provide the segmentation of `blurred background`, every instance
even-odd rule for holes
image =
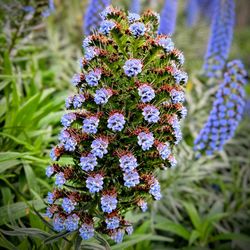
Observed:
[[[45,170],[49,163],[49,151],[57,141],[57,136],[61,128],[60,119],[64,111],[64,99],[74,91],[70,83],[71,76],[79,70],[78,60],[82,55],[82,41],[86,32],[84,28],[84,18],[88,5],[87,0],[54,0],[54,6],[48,5],[48,1],[43,0],[31,1],[0,0],[0,94],[1,98],[0,113],[0,188],[0,249],[125,249],[129,250],[154,249],[158,250],[169,249],[249,249],[250,237],[250,108],[249,100],[243,118],[233,139],[228,142],[222,151],[211,156],[204,156],[197,160],[194,156],[193,142],[207,118],[214,99],[214,95],[221,80],[205,78],[202,74],[202,67],[208,43],[211,25],[211,17],[206,17],[206,11],[200,12],[193,26],[187,25],[187,0],[179,0],[176,27],[173,39],[177,47],[182,50],[186,58],[185,67],[189,75],[189,81],[187,87],[187,100],[188,116],[183,124],[184,139],[179,146],[176,155],[179,164],[175,169],[162,172],[161,180],[164,198],[160,201],[152,204],[149,212],[128,214],[128,218],[135,224],[135,232],[122,243],[110,247],[104,238],[100,237],[88,243],[80,243],[74,248],[75,243],[68,241],[52,232],[46,219],[39,216],[38,212],[42,214],[46,206],[44,198],[53,185],[52,181],[45,177]],[[236,22],[229,59],[241,59],[249,72],[250,60],[250,0],[236,0]],[[141,0],[141,11],[150,8],[160,13],[164,5],[162,0]],[[113,5],[129,9],[132,2],[125,0],[113,1]],[[250,94],[249,82],[246,87],[246,93]]]

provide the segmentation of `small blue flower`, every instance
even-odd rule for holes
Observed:
[[[174,44],[172,40],[170,40],[172,39],[168,37],[164,38],[166,37],[162,37],[157,40],[158,45],[164,48],[166,52],[172,52],[174,49]]]
[[[172,89],[170,93],[170,95],[172,103],[176,104],[177,103],[183,103],[185,100],[185,96],[183,91],[177,91],[176,89]]]
[[[107,218],[106,217],[105,221],[107,225],[107,229],[114,229],[118,228],[120,223],[120,219],[118,217],[114,216],[115,217]]]
[[[80,74],[74,74],[74,75],[71,80],[72,85],[76,87],[76,86],[80,84],[78,83],[81,83],[81,78]]]
[[[139,179],[139,175],[137,171],[135,170],[134,170],[130,172],[125,172],[123,175],[124,182],[124,186],[129,187],[133,187],[140,183]]]
[[[97,157],[90,153],[86,156],[82,156],[80,159],[80,164],[81,168],[85,171],[93,171],[95,166],[97,166],[98,162],[97,164]]]
[[[165,160],[170,156],[171,152],[169,145],[169,143],[167,142],[165,143],[160,143],[157,147],[157,149],[162,159]]]
[[[65,101],[65,105],[66,109],[70,109],[73,102],[73,98],[75,97],[72,96],[70,96],[66,98]]]
[[[111,239],[115,241],[117,243],[121,243],[123,240],[124,234],[124,230],[119,229],[117,230],[113,230],[111,235]]]
[[[66,219],[64,223],[65,227],[66,230],[71,232],[77,230],[78,228],[79,220],[81,219],[75,214],[71,214],[73,215],[69,215]]]
[[[143,85],[138,88],[139,96],[141,97],[141,101],[144,103],[149,102],[155,98],[155,94],[154,89],[150,86],[145,84]]]
[[[159,182],[156,180],[155,181],[151,186],[150,184],[150,188],[149,193],[153,196],[155,200],[160,200],[162,197],[161,193],[160,186]]]
[[[176,167],[177,163],[177,162],[174,156],[172,155],[171,154],[168,158],[168,160],[170,164],[171,168],[172,168]]]
[[[142,212],[146,212],[148,208],[148,206],[147,202],[141,199],[140,199],[138,203],[137,203],[140,208],[141,208]]]
[[[112,29],[116,26],[115,22],[114,22],[110,20],[104,20],[100,25],[99,32],[105,35],[108,35]]]
[[[68,214],[72,212],[75,208],[76,203],[72,201],[70,200],[72,199],[67,198],[63,198],[62,205],[63,210],[67,213],[68,213]]]
[[[160,118],[160,114],[159,110],[155,107],[151,105],[149,105],[143,108],[143,113],[142,113],[144,117],[144,119],[150,123],[156,123],[158,122]]]
[[[175,139],[175,144],[178,144],[182,139],[182,133],[179,121],[176,115],[175,116],[174,114],[173,119],[171,123],[172,126],[174,131],[174,135],[176,140]]]
[[[101,70],[97,69],[95,70],[93,70],[89,72],[89,73],[85,75],[86,82],[87,82],[89,86],[94,87],[92,86],[97,86],[99,82],[99,81],[101,78]]]
[[[186,107],[182,106],[180,111],[181,117],[181,119],[183,119],[187,116],[187,112],[188,112]]]
[[[79,228],[80,236],[85,240],[87,240],[93,237],[94,237],[94,227],[92,223],[88,224],[87,223],[83,223],[80,229]]]
[[[138,165],[137,160],[132,154],[126,154],[128,155],[123,155],[119,160],[121,169],[125,172],[130,172],[135,169]]]
[[[136,76],[140,73],[142,72],[142,66],[143,66],[141,62],[141,60],[137,59],[130,59],[126,61],[124,66],[123,67],[124,71],[127,76],[132,77]]]
[[[53,213],[51,212],[50,207],[47,207],[46,212],[44,216],[48,216],[46,217],[51,218],[53,217]]]
[[[95,156],[100,158],[104,158],[102,157],[109,152],[107,150],[108,144],[109,143],[105,140],[101,138],[98,138],[96,139],[92,142],[91,147],[92,148],[91,153]]]
[[[109,98],[112,94],[111,91],[107,90],[109,89],[102,88],[97,90],[96,91],[94,96],[94,100],[96,104],[100,105],[100,104],[102,105],[107,103]]]
[[[76,117],[75,113],[66,113],[68,114],[64,114],[61,119],[61,122],[64,127],[69,127],[76,119]]]
[[[54,218],[53,222],[53,226],[55,231],[60,232],[64,230],[65,228],[64,221],[63,219],[58,216],[60,215],[56,215]]]
[[[116,195],[103,195],[101,198],[101,207],[103,212],[110,213],[116,209],[118,201],[117,200]]]
[[[76,139],[70,138],[68,138],[65,142],[64,147],[65,151],[73,152],[75,150],[77,143],[75,140]]]
[[[77,94],[79,95],[75,95],[73,99],[73,105],[75,109],[80,108],[81,108],[84,102],[85,102],[85,98],[83,94]]]
[[[49,192],[48,191],[47,198],[47,203],[49,204],[53,204],[54,202],[54,197],[53,193]]]
[[[57,161],[58,159],[58,157],[55,152],[55,147],[51,149],[50,153],[50,157],[52,161]]]
[[[94,193],[98,192],[103,189],[103,176],[99,174],[94,175],[96,176],[89,176],[86,181],[86,186],[89,190],[90,193]]]
[[[154,138],[153,133],[150,132],[150,133],[141,132],[137,137],[138,141],[138,143],[142,148],[144,151],[148,150],[153,146],[154,142]]]
[[[132,34],[134,37],[138,38],[139,36],[143,36],[145,34],[146,28],[144,24],[140,22],[136,22],[136,23],[131,24],[129,28],[129,30]]]
[[[175,70],[174,74],[174,78],[177,84],[182,84],[180,83],[186,84],[188,80],[188,76],[186,72],[178,70]]]
[[[133,23],[133,22],[141,20],[140,19],[140,15],[135,13],[130,13],[129,11],[128,15],[128,19],[129,23]]]
[[[185,61],[185,57],[184,57],[183,53],[179,52],[177,55],[177,59],[181,65],[183,65]]]
[[[97,132],[97,128],[99,123],[99,119],[96,117],[94,116],[90,116],[92,117],[85,118],[83,121],[83,131],[88,134],[96,134]]]
[[[91,40],[89,36],[87,37],[83,40],[82,46],[84,50],[85,49],[89,47],[91,42]]]
[[[117,132],[115,131],[120,131],[124,128],[124,124],[126,123],[125,119],[123,115],[119,113],[114,113],[116,114],[111,115],[108,120],[108,124],[107,127],[111,129],[113,130],[111,131]]]
[[[46,175],[47,177],[51,177],[53,175],[54,171],[54,170],[53,166],[48,166],[46,169]]]
[[[60,172],[61,173],[57,173],[55,177],[56,177],[55,184],[56,185],[59,187],[60,187],[64,186],[62,185],[65,184],[66,180],[64,176],[64,173]]]
[[[128,235],[132,235],[132,234],[134,230],[132,225],[130,225],[126,227],[125,231],[126,231]]]
[[[85,49],[84,58],[88,61],[90,61],[98,55],[97,50],[96,48],[92,47],[88,47]]]

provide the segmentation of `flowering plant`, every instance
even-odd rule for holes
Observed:
[[[180,120],[185,117],[187,110],[183,105],[184,99],[184,87],[187,81],[187,75],[182,69],[184,58],[182,53],[174,48],[174,44],[169,36],[157,35],[159,16],[151,11],[145,12],[142,16],[132,13],[126,13],[110,6],[101,13],[103,19],[98,32],[85,38],[83,42],[84,56],[81,60],[82,72],[73,76],[72,83],[77,89],[77,94],[66,99],[66,107],[68,111],[61,119],[63,128],[59,136],[60,143],[52,149],[51,154],[52,164],[47,169],[46,173],[48,177],[54,176],[56,188],[48,194],[47,203],[47,216],[53,219],[54,229],[59,232],[63,230],[72,231],[78,230],[80,235],[84,239],[88,239],[94,236],[95,231],[108,235],[116,242],[121,242],[124,234],[131,234],[133,230],[131,223],[125,220],[125,213],[129,210],[139,207],[144,213],[147,209],[147,203],[151,197],[157,200],[161,199],[160,184],[156,177],[156,170],[176,166],[176,161],[173,154],[173,148],[182,138],[180,127]]]

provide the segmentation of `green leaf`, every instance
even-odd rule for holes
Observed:
[[[219,234],[211,238],[209,242],[213,242],[223,240],[235,240],[239,241],[250,242],[250,236],[244,234],[232,233],[221,233],[223,234]]]
[[[201,220],[197,211],[195,207],[192,203],[183,202],[183,204],[192,222],[192,223],[197,230],[199,231],[200,228],[202,223],[201,224]]]
[[[30,165],[26,164],[24,164],[24,168],[25,174],[30,191],[32,188],[35,192],[39,192],[40,191],[39,187],[37,183],[36,176],[33,170]]]

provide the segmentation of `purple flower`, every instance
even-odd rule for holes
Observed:
[[[53,193],[49,192],[48,191],[47,198],[47,203],[49,204],[53,204],[54,202],[54,197]]]
[[[133,22],[141,20],[140,19],[140,15],[135,13],[130,13],[129,11],[128,15],[128,19],[129,23],[133,23]]]
[[[141,101],[144,103],[149,102],[155,98],[155,94],[154,90],[151,86],[147,85],[143,84],[145,85],[140,86],[138,89],[139,96],[141,97]]]
[[[160,200],[162,197],[160,188],[160,184],[159,183],[156,179],[154,183],[150,185],[150,188],[149,193],[153,196],[155,200]]]
[[[132,24],[131,24],[129,28],[130,33],[131,32],[134,37],[138,38],[139,36],[143,36],[145,34],[146,28],[144,24],[139,22],[137,22]]]
[[[71,200],[72,199],[67,198],[63,198],[62,205],[63,210],[67,213],[68,213],[68,214],[72,212],[75,208],[76,203]]]
[[[167,38],[161,37],[163,38],[159,38],[157,41],[158,45],[162,47],[163,47],[166,52],[172,52],[174,49],[174,44],[172,40],[170,39],[172,38],[166,37]]]
[[[165,160],[170,156],[171,152],[170,147],[168,142],[164,143],[160,143],[157,147],[157,149],[162,159]]]
[[[132,0],[131,3],[130,7],[130,11],[134,13],[140,13],[140,9],[141,5],[140,7],[141,3],[140,5],[140,0]]]
[[[140,181],[139,180],[139,175],[137,171],[135,170],[134,170],[130,172],[125,172],[123,175],[124,182],[124,186],[129,187],[133,187],[137,185],[137,183],[138,185]]]
[[[178,0],[165,0],[165,3],[163,9],[161,13],[160,26],[158,32],[160,34],[173,34],[175,30],[178,5]]]
[[[168,160],[170,164],[171,168],[172,168],[176,167],[177,163],[177,162],[174,156],[172,155],[171,154],[168,158]]]
[[[99,123],[99,119],[96,117],[94,116],[90,116],[92,117],[85,118],[83,121],[83,131],[88,134],[96,134],[97,132],[97,128]]]
[[[126,231],[128,235],[131,235],[132,234],[134,230],[132,225],[130,225],[126,227],[125,231]]]
[[[85,98],[83,94],[77,94],[79,95],[75,95],[73,99],[73,105],[75,109],[82,107],[83,103],[85,102]]]
[[[106,194],[108,195],[103,195],[101,198],[101,207],[103,212],[110,213],[116,209],[118,201],[117,200],[116,195],[110,195]]]
[[[117,243],[121,243],[123,240],[124,234],[124,230],[119,229],[117,230],[113,230],[111,235],[111,239],[115,241]]]
[[[48,216],[46,217],[51,218],[53,217],[53,213],[51,213],[50,207],[47,207],[46,212],[44,216]]]
[[[100,25],[99,32],[105,35],[108,35],[112,29],[116,26],[115,22],[109,20],[106,20],[102,21]]]
[[[183,91],[178,91],[174,89],[172,89],[170,93],[172,103],[176,104],[177,103],[183,103],[185,100],[185,96]]]
[[[111,130],[115,132],[117,131],[121,131],[124,127],[125,121],[126,123],[124,116],[122,114],[118,113],[114,113],[114,114],[110,116],[108,120],[108,124],[107,127],[111,129]]]
[[[54,171],[54,170],[53,166],[48,166],[46,169],[46,175],[47,177],[51,177],[53,175]]]
[[[182,139],[182,133],[179,121],[177,117],[177,115],[174,115],[173,119],[171,123],[172,126],[174,131],[173,130],[175,138],[176,140],[175,139],[175,144],[178,144]]]
[[[89,190],[90,193],[93,193],[98,192],[103,189],[103,176],[99,174],[94,175],[96,176],[89,176],[86,181],[86,186]]]
[[[90,61],[95,57],[98,55],[96,48],[92,47],[88,47],[86,48],[85,49],[84,58],[88,61]]]
[[[64,178],[64,173],[60,172],[61,173],[57,173],[55,177],[56,177],[55,183],[58,187],[62,187],[63,185],[66,181],[65,176]]]
[[[83,223],[80,229],[79,228],[80,236],[85,240],[87,240],[93,237],[94,235],[94,227],[92,223],[88,224],[87,223]]]
[[[55,231],[60,232],[64,230],[65,228],[64,221],[63,219],[58,216],[60,215],[56,215],[55,217],[54,215],[53,226]]]
[[[97,86],[99,82],[99,81],[101,78],[101,70],[97,69],[90,71],[89,73],[85,75],[86,82],[87,82],[89,86],[94,87],[92,86]]]
[[[142,212],[146,212],[148,208],[148,206],[147,202],[141,199],[140,199],[138,203],[137,203],[140,208],[141,208]]]
[[[52,161],[57,161],[58,159],[58,157],[55,152],[55,147],[51,149],[50,153],[50,157]]]
[[[66,98],[65,101],[65,105],[66,109],[70,109],[73,102],[73,98],[75,97],[72,96],[70,96]]]
[[[103,158],[104,154],[107,154],[108,150],[107,152],[108,143],[107,141],[101,138],[98,138],[96,139],[92,142],[91,147],[92,148],[91,153],[95,156],[101,158]]]
[[[154,142],[154,138],[153,133],[150,132],[150,133],[141,132],[137,137],[138,139],[138,143],[142,148],[144,151],[148,150],[153,146]]]
[[[141,62],[141,60],[137,59],[130,59],[126,61],[124,66],[123,67],[124,71],[127,76],[132,77],[136,76],[140,73],[142,72],[142,66],[143,66]]]
[[[150,123],[156,123],[158,122],[160,118],[160,114],[159,110],[155,107],[151,105],[149,105],[143,108],[143,113],[142,113],[144,117],[144,119]]]
[[[97,160],[96,156],[92,155],[94,154],[89,153],[88,155],[84,157],[82,156],[80,159],[80,164],[81,168],[85,171],[93,171],[95,166],[97,166]]]
[[[135,169],[138,165],[137,160],[132,154],[126,154],[128,155],[123,155],[119,160],[121,169],[125,172],[130,172]]]
[[[105,221],[107,225],[107,229],[114,229],[118,228],[120,223],[120,219],[118,217],[114,216],[115,217],[107,218],[106,217]]]
[[[83,40],[82,46],[84,50],[85,49],[89,47],[91,42],[91,40],[89,36],[87,37]]]
[[[187,116],[187,112],[188,112],[186,107],[182,106],[180,111],[181,117],[181,119],[183,119]]]
[[[178,70],[175,70],[174,74],[174,78],[177,84],[182,84],[180,83],[186,84],[188,80],[188,76],[186,72]]]
[[[76,117],[75,113],[66,113],[68,114],[64,114],[61,119],[61,122],[64,127],[69,127],[76,119]]]
[[[103,88],[96,90],[94,97],[94,99],[95,103],[99,105],[100,104],[102,105],[107,103],[108,101],[108,100],[112,94],[110,90],[108,89]]]
[[[75,86],[79,85],[80,82],[81,84],[81,78],[80,74],[74,74],[74,75],[71,80],[72,85]]]
[[[78,228],[79,220],[81,219],[75,214],[71,214],[73,215],[69,215],[66,219],[64,223],[65,227],[66,230],[71,232],[77,230]]]

